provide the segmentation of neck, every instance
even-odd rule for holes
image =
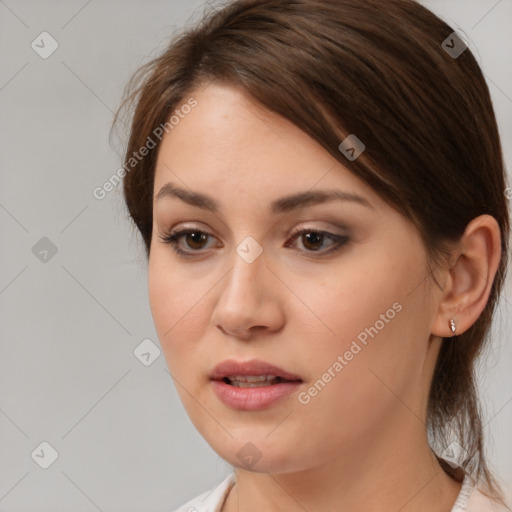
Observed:
[[[342,454],[325,461],[322,466],[312,467],[289,473],[255,472],[239,468],[235,469],[236,483],[226,501],[223,512],[258,512],[265,510],[276,512],[299,512],[321,510],[361,512],[369,510],[376,512],[444,512],[451,510],[462,485],[444,472],[428,444],[425,425],[407,409],[395,421],[379,431],[377,435],[361,438],[358,443],[349,443],[351,448],[343,447]]]

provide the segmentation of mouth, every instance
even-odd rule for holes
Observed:
[[[264,387],[283,383],[298,382],[302,382],[302,379],[292,380],[286,379],[282,377],[273,375],[262,375],[258,376],[252,375],[237,375],[235,376],[228,376],[217,380],[221,380],[226,383],[235,387],[245,388]]]
[[[226,360],[216,366],[210,376],[214,390],[218,397],[224,404],[233,409],[251,411],[265,409],[296,392],[303,380],[298,376],[269,363],[257,360],[245,361]]]
[[[219,380],[231,385],[238,387],[257,387],[273,385],[288,382],[303,381],[300,377],[277,366],[260,360],[241,361],[231,360],[225,360],[216,366],[209,377],[213,380]]]

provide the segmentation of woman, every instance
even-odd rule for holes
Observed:
[[[485,461],[481,416],[474,379],[474,362],[484,346],[507,265],[509,226],[501,146],[489,92],[478,65],[461,37],[432,13],[413,0],[243,0],[227,4],[178,36],[164,53],[136,73],[124,105],[136,103],[125,160],[124,195],[128,211],[142,237],[148,259],[150,305],[160,342],[182,401],[194,425],[211,447],[235,469],[218,487],[185,504],[179,511],[369,510],[419,512],[506,510],[500,487]]]

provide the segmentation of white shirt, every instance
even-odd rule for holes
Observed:
[[[458,496],[450,512],[509,512],[506,508],[501,505],[497,504],[478,490],[475,486],[471,478],[466,475],[462,483],[462,486]],[[232,471],[218,486],[203,493],[189,501],[173,512],[221,512],[224,503],[231,489],[235,483],[235,475]]]

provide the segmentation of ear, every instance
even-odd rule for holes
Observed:
[[[494,217],[486,214],[475,218],[468,224],[455,250],[446,276],[445,285],[434,322],[432,328],[432,333],[441,337],[450,337],[461,334],[467,330],[476,322],[486,305],[501,257],[501,237],[499,225]],[[450,330],[450,318],[454,318],[456,329],[454,333]]]

